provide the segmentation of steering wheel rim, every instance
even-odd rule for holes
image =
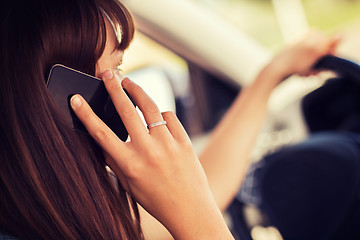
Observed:
[[[335,72],[340,76],[353,81],[357,83],[358,84],[360,84],[360,65],[352,61],[338,57],[331,55],[327,55],[322,58],[314,65],[313,69],[318,70],[330,70]]]

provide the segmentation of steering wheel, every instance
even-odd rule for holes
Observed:
[[[331,55],[327,55],[322,58],[315,64],[313,68],[316,70],[330,70],[336,72],[339,76],[353,81],[357,83],[358,84],[360,84],[360,65],[352,61]]]

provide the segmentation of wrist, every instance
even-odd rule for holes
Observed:
[[[292,70],[291,72],[291,67],[289,66],[289,62],[281,61],[278,59],[276,59],[280,57],[279,56],[275,56],[272,61],[267,64],[264,69],[266,75],[269,77],[273,78],[276,85],[278,84],[293,74]]]
[[[256,79],[250,87],[257,91],[255,91],[255,92],[262,95],[263,96],[268,96],[276,86],[284,80],[291,75],[291,74],[287,72],[284,68],[284,66],[279,63],[272,61],[269,63],[261,70]]]
[[[174,210],[171,214],[173,219],[165,221],[168,229],[175,239],[179,240],[184,239],[189,240],[194,239],[233,239],[233,238],[225,222],[221,213],[216,204],[216,203],[211,194],[210,193],[210,197],[204,197],[204,199],[200,201],[191,202],[191,201],[184,202],[184,206],[172,210]]]

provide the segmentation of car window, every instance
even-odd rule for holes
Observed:
[[[221,118],[224,113],[230,105],[240,89],[239,86],[230,84],[226,79],[215,75],[192,61],[180,57],[167,48],[139,32],[137,32],[133,43],[125,53],[122,69],[152,97],[159,107],[161,111],[176,111],[177,115],[189,134],[193,136],[211,130]]]
[[[160,44],[154,41],[140,32],[136,31],[134,39],[129,48],[125,52],[122,68],[125,72],[133,71],[139,68],[144,66],[155,65],[159,66],[168,67],[178,71],[186,71],[187,67],[186,63],[182,58],[178,56],[168,49]]]
[[[254,0],[250,1],[246,0],[194,0],[196,1],[204,6],[204,7],[209,8],[221,15],[225,19],[250,35],[269,48],[273,48],[279,45],[281,41],[281,33],[277,22],[276,15],[273,8],[271,0]]]
[[[219,13],[225,18],[268,47],[275,50],[282,46],[283,43],[286,43],[288,34],[295,35],[300,32],[306,31],[311,28],[315,28],[328,33],[332,33],[358,26],[360,21],[360,1],[356,0],[293,0],[289,1],[275,0],[193,0],[196,2]]]
[[[356,25],[360,26],[360,17],[357,13],[360,9],[360,1],[326,0],[296,0],[290,1],[276,0],[188,0],[181,4],[177,1],[156,0],[150,3],[142,0],[134,0],[128,2],[142,33],[137,32],[133,43],[125,55],[123,68],[126,72],[130,72],[151,66],[157,66],[164,70],[170,78],[172,88],[178,113],[185,126],[187,117],[193,118],[197,115],[196,120],[192,119],[187,120],[195,130],[188,133],[206,131],[212,128],[220,118],[242,85],[251,81],[264,62],[268,61],[268,49],[272,52],[277,50],[294,35],[298,34],[310,27],[316,27],[326,32],[335,32],[346,27],[350,29]],[[278,101],[272,101],[271,106],[275,106],[280,109],[294,99],[286,97],[286,102],[282,94],[277,93]],[[238,32],[223,22],[219,25],[215,25],[220,18],[236,28]],[[192,17],[191,24],[184,24],[183,14],[188,17]],[[298,12],[297,24],[289,20],[295,20],[291,12]],[[221,36],[208,46],[208,40],[217,35]],[[208,9],[218,15],[210,14],[206,11],[200,11],[199,6]],[[292,90],[299,91],[298,80],[294,82]],[[159,11],[158,6],[166,5],[168,11]],[[156,83],[151,90],[163,91]],[[188,11],[176,11],[180,7]],[[199,19],[198,16],[207,17],[206,20]],[[195,14],[185,14],[194,10]],[[254,39],[248,38],[243,32],[249,35]],[[191,38],[201,40],[191,42]],[[171,16],[163,12],[172,12]],[[210,21],[210,27],[204,24]],[[197,27],[190,30],[192,24]],[[202,46],[210,50],[205,52]],[[288,24],[291,31],[286,31]],[[231,80],[239,85],[232,85]],[[288,8],[291,1],[292,10]],[[210,20],[215,18],[218,20],[211,22]],[[202,35],[204,28],[207,32]],[[292,92],[285,89],[285,93]],[[182,30],[175,31],[176,27]],[[294,97],[302,94],[293,94]],[[194,22],[199,21],[200,26]],[[265,46],[258,45],[256,41]],[[306,84],[301,81],[301,86]],[[190,108],[192,113],[187,113]],[[217,33],[213,35],[209,31]],[[189,2],[199,4],[193,5]]]

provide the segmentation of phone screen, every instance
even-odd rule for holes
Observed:
[[[62,112],[67,122],[76,130],[88,133],[87,132],[81,121],[77,118],[70,105],[70,99],[75,94],[79,94],[88,102],[92,109],[113,131],[121,140],[125,141],[128,137],[128,133],[117,112],[106,89],[102,80],[81,72],[59,64],[55,64],[52,68],[49,75],[47,83],[47,87],[55,102]]]

